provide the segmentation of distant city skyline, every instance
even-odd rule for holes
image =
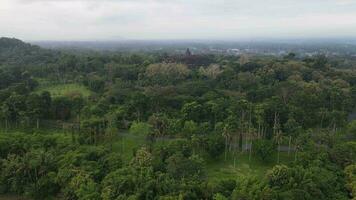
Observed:
[[[238,0],[115,0],[0,0],[0,36],[19,38],[25,40],[89,41],[94,40],[182,40],[197,39],[206,40],[246,40],[267,38],[271,39],[306,38],[354,38],[356,34],[356,0],[350,0],[252,0],[248,1]]]

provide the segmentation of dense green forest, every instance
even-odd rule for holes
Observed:
[[[231,200],[337,200],[356,199],[356,123],[354,119],[356,104],[356,68],[338,59],[331,60],[322,55],[300,58],[291,53],[283,57],[248,55],[233,56],[223,55],[157,53],[93,52],[70,52],[43,49],[15,39],[0,38],[0,194],[32,199],[105,200],[147,199],[168,200],[189,200],[194,199]]]

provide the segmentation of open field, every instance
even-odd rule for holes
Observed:
[[[87,97],[91,95],[91,91],[89,90],[84,86],[79,84],[73,83],[69,84],[53,85],[45,86],[41,86],[35,91],[39,93],[45,91],[49,91],[52,96],[53,97],[64,96],[74,94],[80,94],[84,97]]]

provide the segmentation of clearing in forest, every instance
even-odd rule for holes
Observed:
[[[37,92],[40,92],[47,91],[51,93],[52,97],[65,96],[76,94],[80,94],[84,97],[87,97],[91,95],[91,91],[84,86],[76,83],[71,83],[69,84],[62,84],[56,85],[40,86],[37,90]]]

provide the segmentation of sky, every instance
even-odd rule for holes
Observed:
[[[29,41],[34,40],[63,40],[67,41],[110,40],[166,40],[175,39],[179,40],[190,39],[213,40],[233,40],[263,38],[329,38],[356,37],[356,0],[0,0],[0,37],[14,37]]]

